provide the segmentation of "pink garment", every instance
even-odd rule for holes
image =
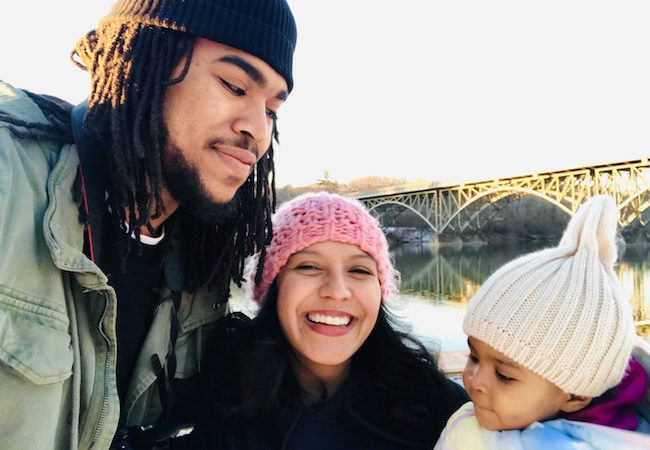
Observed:
[[[377,276],[381,287],[382,301],[388,301],[397,291],[397,275],[393,266],[386,237],[377,219],[373,217],[362,203],[355,199],[325,192],[309,192],[294,198],[282,204],[273,216],[273,234],[272,239],[266,250],[261,280],[257,280],[258,265],[261,256],[259,252],[252,260],[254,267],[251,267],[252,299],[261,305],[277,275],[293,254],[317,243],[331,241],[355,245],[372,257],[377,265]]]
[[[564,418],[574,421],[585,422],[602,425],[628,430],[637,430],[638,422],[634,407],[642,403],[646,392],[648,376],[642,366],[634,360],[630,359],[628,369],[622,381],[615,387],[603,394],[607,399],[601,402],[594,398],[593,404],[576,412],[565,415]]]

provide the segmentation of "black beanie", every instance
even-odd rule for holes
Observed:
[[[286,0],[118,0],[112,7],[109,14],[99,22],[128,22],[132,21],[182,31],[244,51],[259,58],[268,64],[286,80],[289,92],[293,89],[292,63],[297,34],[295,22]]]

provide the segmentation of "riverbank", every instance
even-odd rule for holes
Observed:
[[[448,377],[456,381],[462,382],[462,372],[466,364],[469,351],[467,350],[446,350],[448,351],[443,351],[438,354],[438,361],[440,366]]]

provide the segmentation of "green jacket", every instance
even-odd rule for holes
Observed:
[[[45,116],[33,101],[23,92],[0,82],[0,397],[3,406],[0,410],[0,447],[14,450],[61,449],[108,449],[117,429],[120,412],[116,383],[116,296],[99,267],[83,253],[84,231],[72,193],[73,185],[78,172],[79,158],[75,145],[61,145],[54,142],[17,139],[8,129],[2,115],[33,122],[47,122]],[[178,314],[180,327],[175,347],[176,362],[175,378],[186,380],[198,371],[203,344],[211,336],[212,324],[225,312],[226,302],[218,302],[210,292],[183,293],[177,313],[168,287],[164,287],[153,323],[141,353],[124,403],[127,425],[151,425],[161,416],[161,403],[151,359],[152,354],[159,354],[163,364],[172,347],[171,324],[173,315]]]

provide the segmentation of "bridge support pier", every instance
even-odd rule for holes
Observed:
[[[464,245],[469,246],[482,246],[487,244],[487,242],[479,236],[478,235],[474,235],[467,239],[464,243]]]
[[[440,246],[439,234],[435,233],[431,233],[431,235],[429,241],[429,247],[432,251],[437,252]]]
[[[466,246],[474,247],[486,245],[487,243],[477,235],[472,236],[465,240],[464,240],[459,236],[444,236],[442,240],[440,239],[440,235],[436,233],[432,233],[429,242],[429,246],[432,251],[438,251],[441,246],[459,249]]]

